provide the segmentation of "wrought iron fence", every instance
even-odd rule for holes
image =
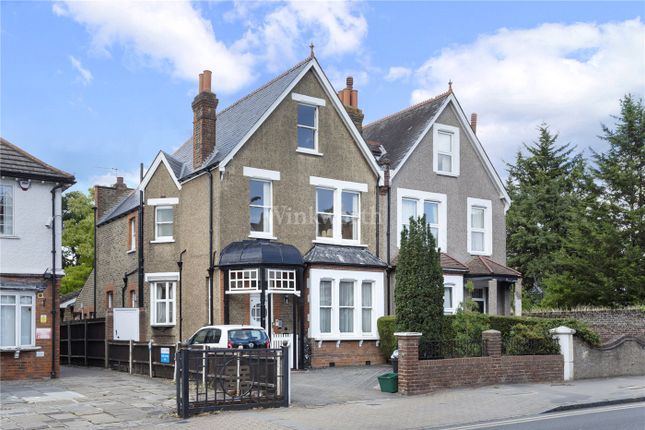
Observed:
[[[552,355],[561,353],[558,340],[547,337],[541,338],[510,337],[502,342],[502,355]]]
[[[481,357],[485,350],[484,340],[443,340],[437,341],[421,339],[419,345],[419,360],[431,360],[470,357]]]
[[[177,413],[184,418],[202,412],[229,409],[245,409],[259,407],[277,407],[288,406],[290,389],[288,347],[277,349],[200,349],[181,348],[177,354],[177,374],[176,383]]]

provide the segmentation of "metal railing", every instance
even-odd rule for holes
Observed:
[[[434,341],[421,339],[419,345],[419,360],[431,360],[470,357],[481,357],[485,350],[485,340],[446,340]]]
[[[209,411],[231,409],[246,409],[260,407],[281,407],[289,405],[290,385],[290,373],[288,355],[288,346],[277,349],[200,349],[183,347],[179,349],[176,357],[177,363],[176,394],[178,415],[185,418],[198,413]]]
[[[546,337],[544,338],[536,338],[510,337],[502,342],[502,355],[545,355],[560,354],[560,349],[558,340]]]

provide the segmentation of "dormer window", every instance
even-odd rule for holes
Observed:
[[[440,124],[435,124],[433,128],[433,171],[439,174],[451,176],[458,176],[460,168],[459,149],[460,145],[459,138],[459,128]]]

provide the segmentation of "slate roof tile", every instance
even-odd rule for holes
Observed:
[[[37,158],[3,138],[0,138],[0,170],[4,176],[13,176],[23,178],[29,178],[48,179],[69,184],[73,184],[75,180],[74,176],[50,165]]]

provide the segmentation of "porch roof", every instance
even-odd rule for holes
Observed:
[[[377,268],[386,268],[387,264],[375,256],[369,251],[363,247],[322,244],[315,244],[306,254],[304,258],[307,263],[312,264],[323,264],[338,265]]]
[[[260,239],[261,240],[245,240],[231,243],[224,248],[221,253],[219,263],[219,267],[272,265],[275,266],[303,266],[304,262],[302,256],[296,247],[292,245]]]
[[[489,258],[484,256],[476,256],[467,263],[468,273],[465,275],[469,277],[484,276],[501,276],[515,278],[521,277],[521,273],[513,269],[496,262]]]

